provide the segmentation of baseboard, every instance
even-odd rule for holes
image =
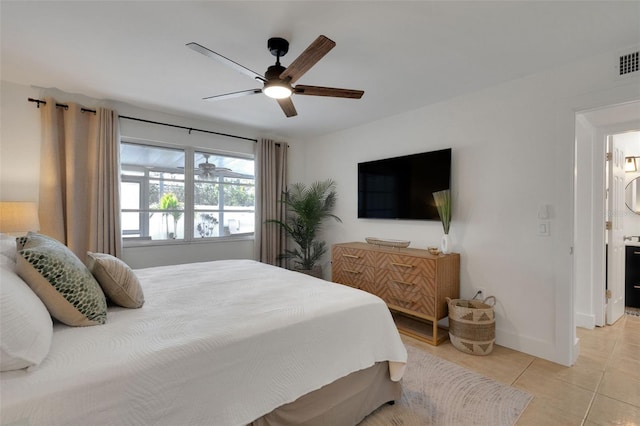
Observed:
[[[563,364],[557,360],[557,352],[554,341],[548,341],[524,336],[496,328],[496,344],[528,354],[554,362]]]
[[[576,313],[575,316],[575,323],[577,327],[585,328],[590,329],[594,329],[596,325],[595,319],[595,315],[580,313]]]

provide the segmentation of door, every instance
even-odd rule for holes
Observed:
[[[607,289],[605,293],[606,301],[606,324],[614,324],[625,312],[624,294],[625,270],[625,250],[623,220],[625,212],[624,192],[625,174],[624,166],[625,162],[624,153],[622,147],[615,143],[615,139],[610,134],[607,138],[608,153],[608,170],[607,181],[608,185],[607,198],[607,280]]]

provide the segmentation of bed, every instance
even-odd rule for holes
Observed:
[[[50,348],[40,364],[30,368],[2,372],[0,376],[0,418],[3,425],[246,425],[313,424],[354,425],[379,406],[399,398],[407,354],[386,305],[377,297],[355,289],[249,260],[230,260],[148,268],[134,271],[144,293],[145,304],[137,310],[109,305],[105,324],[87,327],[71,327],[54,321]]]

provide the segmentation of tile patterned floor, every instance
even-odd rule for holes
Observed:
[[[465,354],[457,350],[447,341],[436,347],[418,341],[406,336],[402,337],[428,352],[500,381],[527,391],[535,397],[518,421],[517,426],[576,425],[617,425],[640,426],[640,317],[626,315],[614,325],[592,330],[577,328],[577,334],[580,339],[580,355],[575,365],[569,368],[523,353],[499,346],[488,356],[482,357]]]

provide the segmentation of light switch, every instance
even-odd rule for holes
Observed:
[[[537,234],[540,236],[550,236],[550,221],[546,220],[547,221],[539,221],[538,223],[538,227]]]

